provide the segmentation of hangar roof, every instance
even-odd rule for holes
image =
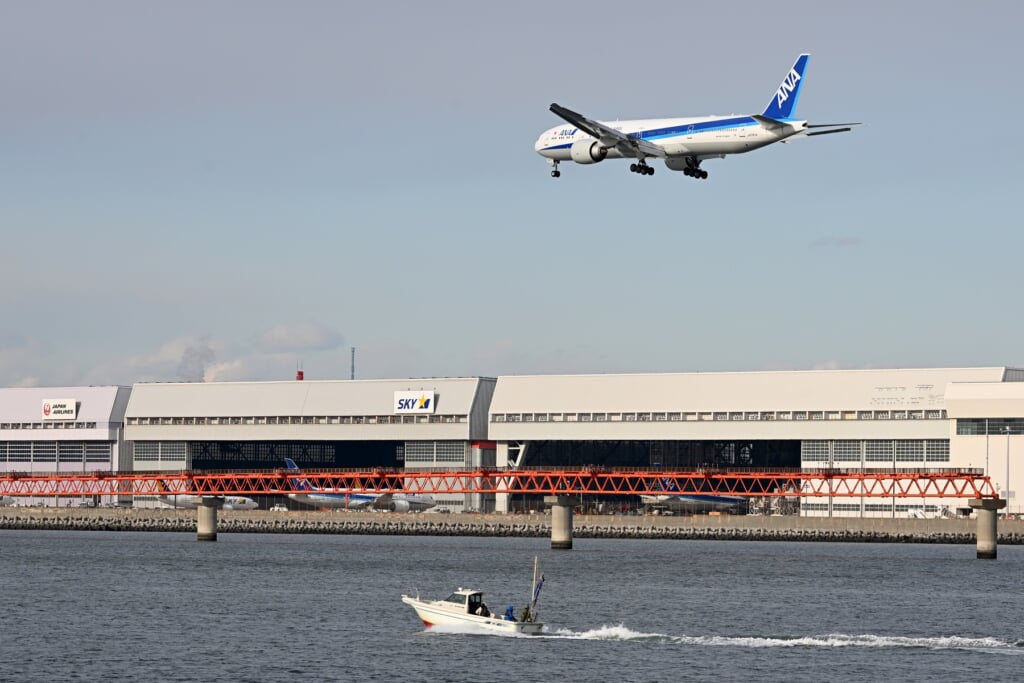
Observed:
[[[109,386],[87,386],[83,387],[52,387],[6,388],[0,389],[0,421],[15,423],[27,423],[40,422],[42,418],[42,403],[47,400],[62,399],[74,399],[78,405],[76,422],[93,422],[98,424],[118,423],[123,421],[125,408],[129,387]]]
[[[1024,382],[972,382],[970,383],[953,383],[947,388],[946,399],[948,416],[952,418],[1016,418],[1024,415]]]
[[[1005,367],[981,367],[977,368],[729,372],[661,374],[511,376],[499,376],[491,405],[490,414],[513,413],[568,413],[766,411],[822,410],[829,411],[944,408],[947,385],[958,382],[1001,382],[1008,373]]]
[[[470,415],[480,378],[428,378],[395,380],[351,380],[196,383],[144,383],[133,386],[126,417],[241,417],[252,416],[389,415],[394,412],[394,391],[436,391],[436,415]]]

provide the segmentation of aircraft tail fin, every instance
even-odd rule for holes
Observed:
[[[782,82],[761,116],[773,119],[788,119],[792,117],[795,111],[798,101],[808,60],[810,55],[805,53],[800,55]]]
[[[309,483],[307,479],[297,479],[292,481],[296,490],[303,491],[312,490],[313,488]],[[291,471],[298,472],[301,470],[291,458],[285,458],[285,464],[287,469]]]

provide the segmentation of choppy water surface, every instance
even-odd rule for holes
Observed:
[[[1023,600],[1019,586],[1024,568],[1024,547],[1000,547],[997,562],[976,561],[974,546],[682,541],[578,540],[573,551],[551,551],[546,539],[242,535],[221,534],[217,543],[197,543],[191,533],[0,532],[0,573],[4,608],[0,631],[0,681],[101,680],[376,681],[791,680],[877,681],[880,674],[895,680],[1017,680],[1024,662]],[[513,637],[462,629],[424,630],[411,609],[398,600],[402,593],[441,598],[458,586],[482,588],[493,610],[514,604],[518,613],[530,592],[533,555],[538,555],[547,579],[538,610],[547,625],[544,637]]]

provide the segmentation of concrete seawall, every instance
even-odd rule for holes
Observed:
[[[867,519],[731,516],[664,517],[660,516],[578,516],[574,519],[573,534],[576,539],[609,538],[879,542],[975,544],[976,522],[968,519]],[[217,522],[220,533],[346,534],[515,537],[551,537],[550,518],[543,515],[416,514],[337,512],[307,512],[222,511]],[[47,530],[160,531],[195,532],[197,521],[195,510],[127,509],[0,508],[0,529]],[[1024,545],[1024,521],[1003,520],[999,521],[999,545]]]

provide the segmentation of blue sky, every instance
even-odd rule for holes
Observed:
[[[300,363],[310,379],[347,378],[354,345],[357,378],[563,373],[1001,365],[1024,365],[1020,197],[1023,143],[1015,122],[1022,103],[1019,2],[820,3],[801,9],[750,3],[609,3],[69,2],[0,4],[0,212],[3,246],[0,273],[0,386],[104,384],[154,380],[289,379]],[[865,121],[861,129],[705,163],[711,178],[699,183],[662,167],[653,178],[629,173],[625,162],[563,167],[558,181],[532,147],[539,132],[560,122],[546,108],[553,101],[602,119],[761,112],[798,53],[812,52],[798,114],[812,122]]]

